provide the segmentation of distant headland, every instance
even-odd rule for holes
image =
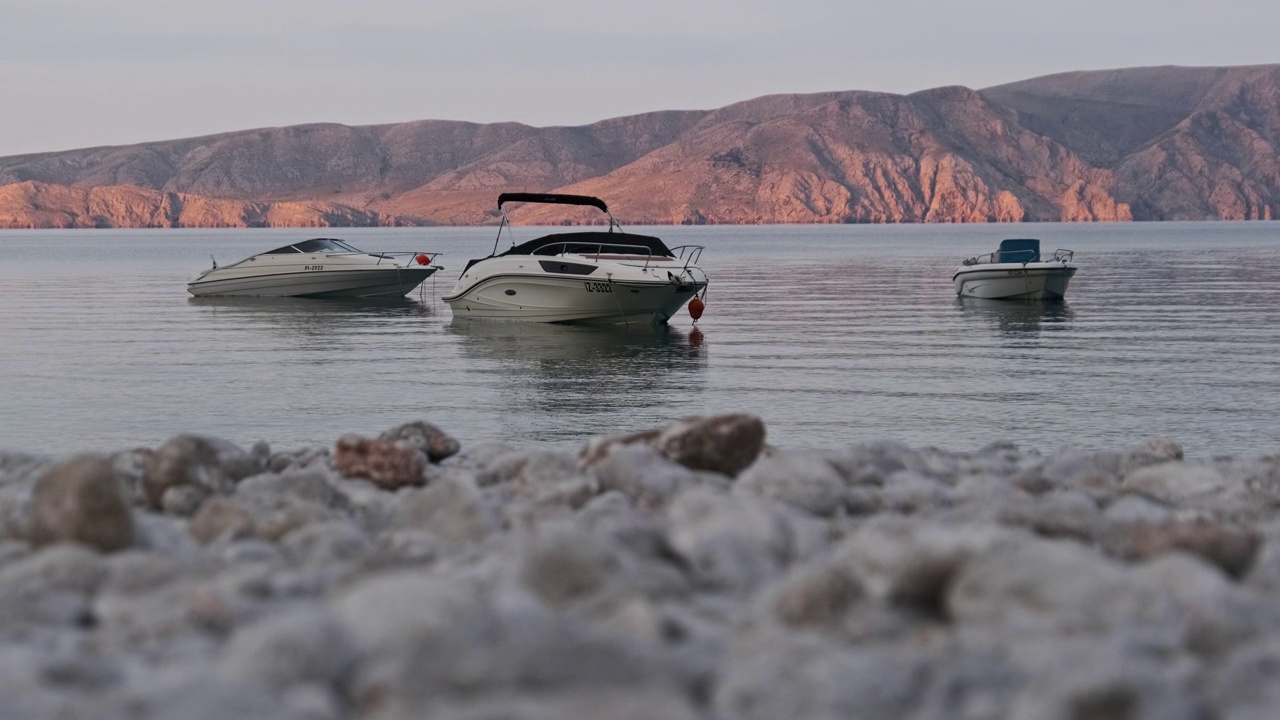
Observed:
[[[311,124],[116,147],[101,147],[0,158],[0,228],[359,226],[477,225],[497,222],[496,197],[502,191],[558,191],[602,196],[619,219],[630,224],[1000,222],[1034,221],[1267,220],[1280,217],[1280,65],[1235,67],[1157,67],[1062,73],[979,90],[950,86],[904,95],[858,91],[767,96],[708,111],[658,111],[569,128],[431,120],[372,126]],[[511,216],[521,223],[561,222],[565,214],[527,206]]]

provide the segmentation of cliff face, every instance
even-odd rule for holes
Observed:
[[[254,203],[153,190],[123,185],[83,188],[27,181],[0,187],[0,228],[98,228],[121,227],[147,228],[170,227],[294,227],[361,226],[389,224],[395,219],[385,219],[375,213],[335,204],[318,202]]]
[[[360,128],[326,124],[266,129],[156,143],[0,158],[0,227],[150,227],[308,225],[474,224],[496,221],[496,195],[503,191],[567,191],[603,196],[620,219],[633,223],[760,223],[1068,221],[1190,219],[1271,219],[1280,213],[1280,65],[1236,68],[1152,68],[1060,74],[978,91],[953,86],[904,95],[846,92],[761,97],[712,111],[655,112],[575,127],[536,128],[513,123],[477,124],[437,120]],[[519,222],[592,222],[599,217],[530,205],[512,213]]]

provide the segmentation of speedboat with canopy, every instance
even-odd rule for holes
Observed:
[[[188,291],[195,296],[248,296],[326,298],[391,298],[404,296],[420,285],[424,280],[442,268],[432,263],[438,253],[415,252],[364,252],[341,240],[329,238],[315,238],[294,243],[223,266],[216,265],[193,278],[188,284]]]
[[[469,261],[451,295],[441,298],[450,305],[455,317],[514,321],[623,323],[640,322],[665,323],[688,302],[695,321],[700,314],[708,283],[706,274],[696,265],[704,248],[693,244],[669,248],[657,237],[623,232],[603,201],[594,197],[564,194],[504,193],[497,199],[502,218],[492,254],[487,257]],[[575,231],[542,236],[513,246],[500,254],[496,252],[504,227],[511,233],[504,205],[519,202],[586,206],[597,208],[609,217],[608,231]]]
[[[1073,261],[1073,250],[1058,249],[1047,259],[1041,257],[1039,239],[1006,239],[1001,242],[996,252],[967,259],[955,270],[953,281],[957,295],[961,297],[1037,301],[1058,301],[1064,298],[1069,280],[1076,274],[1078,267]]]

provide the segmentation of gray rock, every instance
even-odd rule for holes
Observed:
[[[305,684],[314,683],[331,688],[341,687],[356,668],[360,656],[355,640],[343,625],[329,612],[322,608],[304,606],[296,609],[291,608],[271,615],[236,630],[227,644],[219,663],[219,670],[226,678],[243,683],[260,683],[278,691]]]
[[[821,528],[806,524],[796,515],[797,511],[783,504],[749,497],[725,496],[704,489],[696,489],[678,494],[667,512],[669,544],[693,572],[695,577],[708,586],[731,591],[750,591],[777,577],[794,561],[810,556],[826,545],[826,537]]]
[[[1244,647],[1234,653],[1219,667],[1212,670],[1207,693],[1217,710],[1217,716],[1226,720],[1270,720],[1275,718],[1280,704],[1280,688],[1274,680],[1280,674],[1280,638],[1270,637]]]
[[[748,414],[736,413],[716,416],[688,418],[662,428],[625,435],[599,437],[589,442],[580,455],[584,467],[592,467],[607,456],[614,447],[621,445],[642,444],[651,446],[664,456],[691,469],[711,471],[734,477],[754,462],[765,446],[765,425],[759,418]]]
[[[310,524],[291,531],[281,539],[280,544],[287,555],[297,563],[319,567],[362,559],[371,554],[375,547],[359,529],[349,522],[336,520]]]
[[[432,463],[438,463],[459,452],[461,443],[434,425],[423,421],[417,421],[402,425],[382,433],[378,439],[396,442],[403,442],[422,451]]]
[[[37,481],[32,495],[29,530],[31,542],[38,546],[59,542],[77,542],[104,552],[120,550],[131,544],[133,537],[132,517],[110,462],[102,456],[81,455],[49,468]]]
[[[668,687],[582,689],[533,695],[519,694],[507,697],[482,697],[473,702],[442,708],[439,715],[441,720],[700,720],[701,716],[688,698],[671,692]],[[404,718],[416,718],[421,716],[410,712]]]
[[[962,562],[971,556],[1004,545],[1017,543],[1021,538],[1018,534],[990,525],[970,527],[949,527],[901,517],[883,517],[868,521],[834,550],[835,563],[848,568],[871,596],[883,601],[914,606],[936,614],[942,614],[947,590]]]
[[[171,486],[165,490],[161,498],[160,507],[165,513],[185,517],[191,517],[212,493],[208,488],[189,484]]]
[[[476,483],[482,487],[501,485],[508,504],[513,503],[576,509],[586,503],[600,491],[595,477],[582,471],[575,457],[567,453],[548,451],[517,451],[494,459],[476,477]]]
[[[72,625],[89,619],[90,598],[107,573],[103,557],[78,545],[59,544],[48,547],[0,568],[0,628],[13,624]]]
[[[1229,484],[1219,471],[1212,467],[1184,463],[1175,461],[1144,468],[1124,478],[1122,489],[1127,492],[1137,493],[1167,504],[1185,504],[1220,494],[1228,489]]]
[[[664,506],[680,489],[699,485],[699,480],[695,472],[669,459],[648,445],[619,444],[610,447],[594,464],[594,470],[601,490],[620,492],[642,507],[654,509]]]
[[[544,527],[523,544],[519,579],[528,587],[552,605],[564,605],[602,590],[618,572],[622,565],[617,552],[599,539],[572,526]]]
[[[845,485],[841,476],[823,456],[811,453],[778,452],[760,458],[752,465],[742,472],[734,486],[734,493],[752,495],[781,501],[817,515],[832,516],[844,508]]]
[[[482,540],[500,526],[497,514],[481,494],[473,479],[464,473],[451,472],[425,488],[402,490],[393,523],[396,528],[427,530],[442,540],[457,543],[468,543]]]
[[[1103,518],[1107,521],[1114,524],[1151,523],[1161,523],[1171,519],[1172,515],[1166,506],[1159,504],[1140,495],[1122,495],[1109,504],[1103,514]]]
[[[933,511],[950,506],[954,502],[955,491],[943,483],[912,470],[900,470],[884,479],[884,485],[880,492],[881,509],[905,513],[916,513]]]
[[[794,568],[783,578],[763,589],[757,602],[780,623],[794,627],[818,627],[831,625],[840,621],[853,605],[865,595],[862,585],[848,568],[829,557],[822,557]]]
[[[1006,508],[999,513],[999,519],[1006,524],[1025,527],[1041,535],[1052,537],[1072,537],[1090,540],[1097,532],[1102,518],[1097,503],[1087,494],[1072,490],[1057,490],[1044,493],[1034,498],[1031,502]]]
[[[233,500],[220,496],[215,496],[204,502],[190,522],[188,529],[192,537],[204,546],[218,539],[227,538],[235,539],[252,536],[254,529],[253,517],[246,510]]]
[[[780,718],[809,718],[829,720],[894,720],[909,716],[919,699],[919,690],[927,676],[928,665],[906,652],[884,647],[850,648],[809,636],[797,634],[778,636],[768,635],[734,643],[728,652],[711,700],[719,717],[741,720],[776,720]]]
[[[160,508],[166,490],[174,486],[195,485],[215,494],[229,494],[239,480],[262,470],[261,460],[228,441],[217,438],[193,435],[178,435],[163,443],[148,460],[142,479],[142,486],[152,507]]]
[[[1140,450],[1149,455],[1167,460],[1184,460],[1184,455],[1183,446],[1172,439],[1160,437],[1154,437],[1144,440]]]
[[[1044,718],[1048,720],[1076,720],[1080,718],[1124,718],[1134,720],[1203,720],[1206,716],[1205,708],[1196,691],[1192,677],[1193,666],[1111,643],[1059,642],[1049,650],[1052,658],[1044,667],[1036,668],[1013,702],[1008,716],[1019,718]]]

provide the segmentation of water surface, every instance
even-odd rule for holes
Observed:
[[[707,314],[695,330],[683,312],[667,327],[596,328],[455,321],[442,301],[467,259],[488,254],[495,236],[491,228],[267,230],[0,231],[0,447],[48,452],[153,445],[179,431],[207,432],[245,443],[264,438],[280,448],[330,442],[344,432],[374,433],[409,419],[428,418],[468,443],[493,440],[574,448],[593,434],[643,429],[686,415],[745,409],[767,419],[771,442],[790,447],[828,447],[881,437],[966,451],[1000,439],[1048,451],[1067,444],[1095,450],[1126,448],[1153,434],[1174,437],[1197,456],[1280,451],[1280,324],[1274,322],[1280,278],[1280,227],[1273,223],[1164,223],[1146,224],[982,226],[806,226],[637,228],[678,244],[706,244],[702,265],[711,277]],[[190,298],[184,283],[214,255],[223,263],[317,234],[342,237],[367,250],[438,250],[447,269],[403,303]],[[949,277],[960,258],[992,251],[1000,238],[1013,235],[1041,237],[1047,249],[1072,248],[1081,267],[1062,305],[1026,305],[956,299]],[[516,241],[536,238],[537,228],[516,228]]]

